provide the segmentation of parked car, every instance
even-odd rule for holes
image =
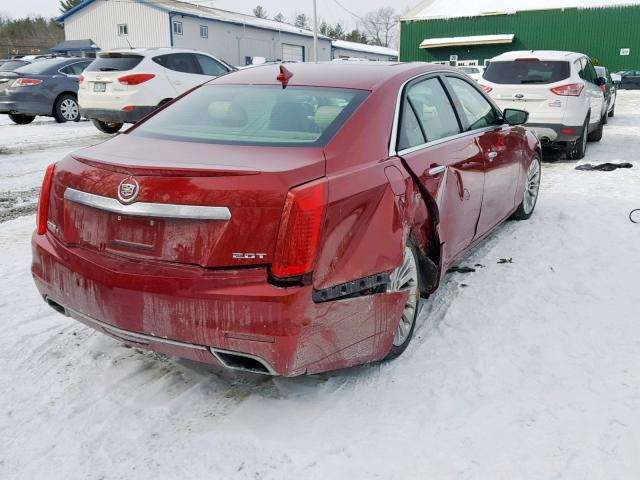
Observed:
[[[191,50],[168,48],[122,50],[100,53],[81,78],[79,94],[80,105],[83,116],[91,120],[98,129],[106,133],[115,133],[121,129],[124,123],[134,123],[177,96],[192,88],[217,76],[236,70],[224,62],[208,54]]]
[[[9,115],[12,121],[18,124],[29,124],[38,115],[54,117],[58,122],[79,121],[80,115],[77,101],[78,81],[79,76],[92,60],[78,58],[58,58],[38,61],[19,68],[13,72],[5,72],[0,75],[0,113]]]
[[[515,51],[502,54],[492,59],[485,72],[481,84],[501,108],[514,108],[519,107],[529,112],[530,116],[527,126],[536,133],[544,145],[564,149],[569,159],[580,159],[584,157],[588,141],[601,141],[607,111],[601,86],[603,82],[598,76],[589,58],[579,53],[552,51]]]
[[[463,72],[468,75],[473,79],[477,81],[481,80],[485,71],[485,67],[481,66],[460,66],[456,67]]]
[[[621,78],[619,84],[619,89],[640,89],[640,71],[636,70],[629,71],[620,72]]]
[[[605,123],[607,123],[607,118],[615,116],[615,104],[617,96],[617,89],[610,73],[606,67],[600,66],[596,66],[595,68],[599,77],[605,80],[605,84],[601,85],[601,88],[605,96],[605,100],[607,115],[605,118]]]
[[[77,151],[47,169],[39,200],[37,229],[33,237],[33,278],[49,306],[129,345],[253,372],[288,376],[315,373],[398,356],[410,343],[422,298],[435,291],[444,272],[507,218],[528,219],[534,211],[540,183],[540,143],[534,135],[522,126],[529,114],[517,109],[500,110],[477,84],[451,67],[407,63],[390,66],[373,62],[329,62],[256,67],[213,79],[103,144]]]

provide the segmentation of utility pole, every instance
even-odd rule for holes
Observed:
[[[317,10],[317,0],[313,0],[313,57],[313,61],[316,62],[318,61],[318,33]]]

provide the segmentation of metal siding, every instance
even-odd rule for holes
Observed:
[[[95,2],[80,10],[64,20],[65,40],[91,39],[103,50],[129,47],[128,40],[133,47],[165,47],[170,46],[168,23],[168,14],[150,6],[133,1],[120,0],[116,2]],[[129,36],[118,36],[117,24],[128,24]]]
[[[305,36],[241,25],[177,14],[173,14],[173,19],[183,23],[183,35],[173,35],[173,43],[175,47],[195,49],[209,53],[233,65],[241,66],[245,65],[245,57],[261,56],[271,60],[282,59],[282,43],[304,47],[306,59],[310,58],[313,46],[313,38]],[[331,60],[331,44],[329,40],[320,38],[318,42],[318,56],[320,61]],[[200,25],[208,26],[208,38],[200,38]]]
[[[483,61],[506,51],[519,50],[563,50],[579,52],[598,59],[599,63],[608,67],[612,71],[640,68],[640,36],[637,32],[640,24],[640,6],[574,9],[519,12],[512,14],[448,19],[401,21],[401,34],[400,57],[402,61],[438,61],[449,60],[449,55],[459,55],[459,60],[477,59],[481,65]],[[500,34],[516,34],[513,44],[498,45],[420,49],[419,44],[426,38],[432,38]],[[619,56],[620,48],[631,48],[631,56]]]

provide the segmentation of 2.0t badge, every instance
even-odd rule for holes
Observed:
[[[139,185],[137,181],[132,177],[128,177],[121,182],[118,188],[117,196],[120,202],[125,204],[132,203],[136,199],[139,192]]]

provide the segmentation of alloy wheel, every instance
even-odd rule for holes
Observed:
[[[419,299],[418,292],[418,271],[415,256],[410,248],[406,246],[405,250],[403,262],[391,275],[389,290],[393,292],[405,291],[409,291],[409,295],[406,301],[400,321],[394,339],[393,346],[402,346],[411,333],[416,314]]]
[[[524,192],[524,208],[525,214],[529,215],[532,211],[536,203],[540,185],[540,163],[538,159],[534,158],[529,167],[527,175],[527,183]]]

